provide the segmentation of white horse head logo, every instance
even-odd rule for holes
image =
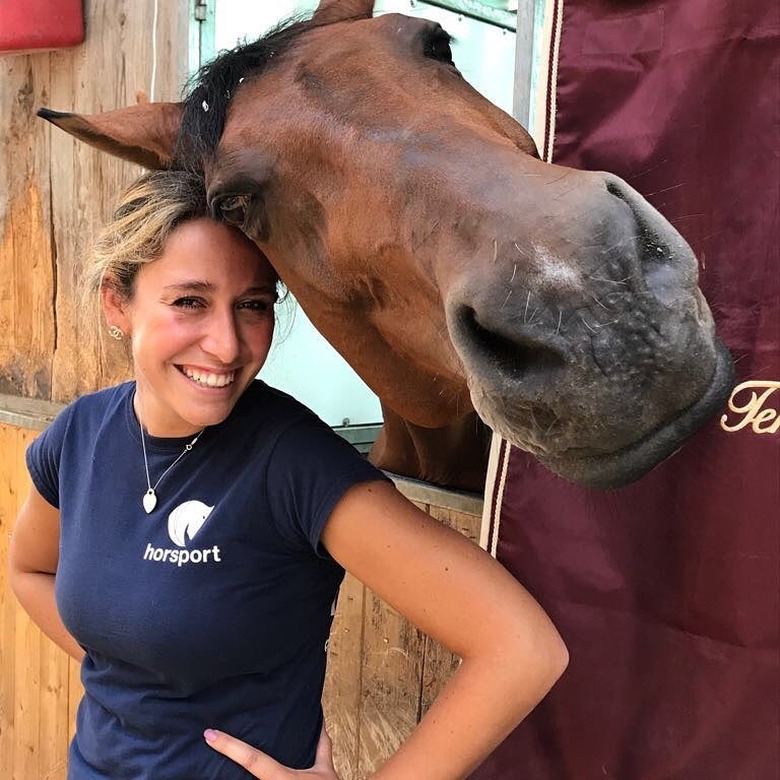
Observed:
[[[197,500],[191,500],[180,505],[171,512],[168,518],[168,531],[171,539],[177,546],[184,547],[186,543],[185,536],[191,541],[199,531],[212,511],[214,507]]]

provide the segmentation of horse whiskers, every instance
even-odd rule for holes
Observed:
[[[591,295],[591,296],[596,303],[603,308],[608,311],[611,311],[608,307],[603,304],[595,295]]]
[[[531,291],[529,289],[526,301],[523,318],[523,324],[528,326],[533,327],[535,323],[535,316],[539,310],[537,306],[531,314],[530,318],[529,320],[528,313],[528,307],[529,309]]]
[[[686,183],[682,182],[672,186],[653,192],[645,194],[645,197],[652,197],[652,196],[664,193],[686,186]]]
[[[513,292],[513,288],[510,287],[508,292],[503,302],[499,308],[503,309],[506,304],[511,296]]]
[[[607,279],[595,276],[596,275],[590,275],[586,278],[596,281],[614,284],[626,284],[632,277],[625,277],[624,279],[618,280]]]
[[[619,323],[620,319],[604,323],[598,323],[593,326],[592,330],[595,329],[593,328],[598,329]]]

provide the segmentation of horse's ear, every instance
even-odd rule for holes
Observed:
[[[148,103],[88,116],[53,111],[44,108],[37,111],[38,115],[80,140],[96,148],[149,169],[165,169],[171,167],[176,140],[181,122],[182,106],[178,103]]]
[[[354,19],[369,18],[373,15],[374,0],[321,0],[313,16],[313,21],[320,24],[327,24]]]

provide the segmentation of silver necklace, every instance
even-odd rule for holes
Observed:
[[[153,511],[157,504],[156,490],[163,479],[170,471],[194,446],[206,428],[198,432],[192,440],[186,444],[183,450],[173,462],[168,467],[159,478],[153,487],[150,479],[145,441],[144,431],[142,422],[139,420],[140,427],[145,470],[148,488],[142,499],[143,508],[148,515]]]

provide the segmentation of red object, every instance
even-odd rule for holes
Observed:
[[[82,0],[0,0],[0,54],[19,54],[34,51],[58,49],[77,45],[84,41],[84,23],[82,7]]]

